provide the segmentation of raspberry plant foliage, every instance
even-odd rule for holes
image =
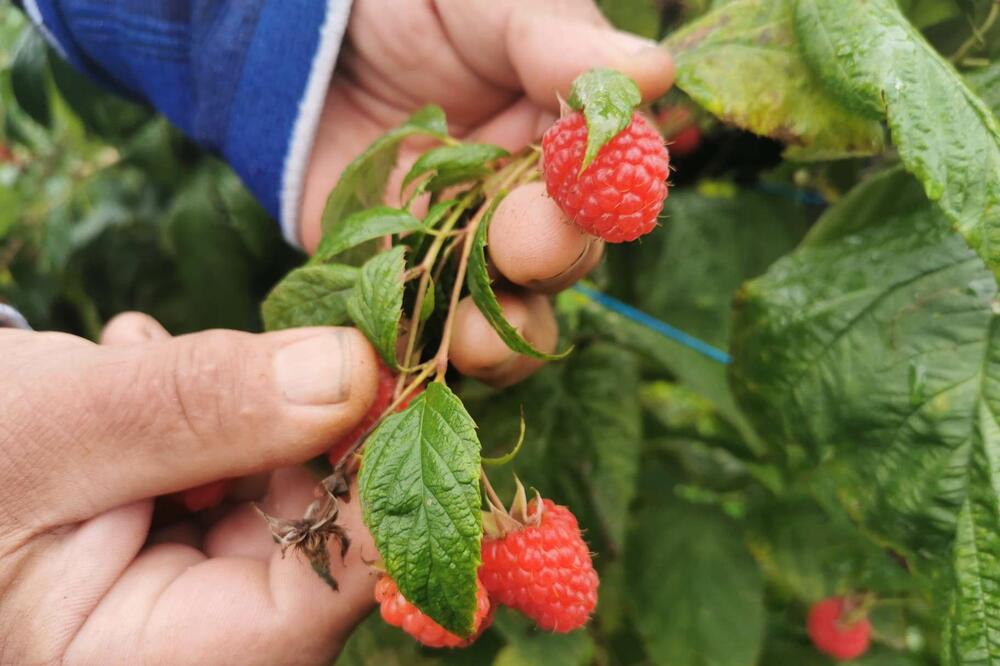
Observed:
[[[589,285],[729,352],[734,362],[728,368],[577,292],[557,297],[562,357],[520,385],[499,392],[448,373],[435,383],[449,305],[457,284],[503,326],[486,257],[488,211],[504,192],[535,173],[531,151],[516,154],[450,137],[444,113],[430,105],[378,140],[349,168],[329,201],[321,250],[309,261],[282,251],[273,225],[231,174],[145,110],[92,89],[0,7],[0,138],[0,296],[20,307],[35,325],[97,336],[102,321],[125,308],[148,310],[175,332],[220,326],[250,329],[358,323],[375,342],[395,373],[390,404],[363,446],[388,464],[362,468],[374,501],[367,507],[383,525],[384,558],[417,606],[463,634],[471,629],[480,501],[475,480],[482,462],[503,457],[525,438],[512,462],[489,472],[501,497],[515,490],[510,471],[577,515],[600,578],[600,602],[588,628],[563,635],[547,634],[503,607],[480,640],[460,653],[429,652],[375,616],[354,633],[339,664],[633,665],[712,666],[830,665],[808,638],[808,609],[825,598],[870,598],[871,647],[856,663],[866,666],[1000,665],[996,465],[996,121],[1000,103],[1000,9],[990,0],[605,0],[602,8],[624,28],[662,38],[675,57],[677,90],[645,112],[683,106],[702,134],[701,146],[684,160],[672,153],[671,193],[654,234],[612,249]],[[275,522],[283,546],[337,537],[334,511],[317,505],[318,531]],[[385,191],[403,143],[416,136],[427,149],[399,192]],[[420,565],[435,548],[447,552],[456,569]],[[259,322],[255,302],[286,272],[265,303]],[[466,279],[455,279],[468,240]],[[449,543],[433,541],[427,520]],[[410,482],[386,484],[394,470]],[[407,352],[415,320],[421,333]]]

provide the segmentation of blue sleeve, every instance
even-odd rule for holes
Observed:
[[[269,212],[280,220],[287,240],[297,244],[297,221],[304,176],[322,106],[346,26],[352,0],[23,0],[24,9],[55,49],[78,69],[112,89],[149,103],[196,141],[228,161]]]

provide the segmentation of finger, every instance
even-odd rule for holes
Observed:
[[[242,476],[301,462],[323,452],[328,444],[355,427],[374,400],[377,381],[376,356],[369,343],[355,329],[311,328],[260,335],[215,331],[127,347],[100,347],[66,336],[28,334],[14,355],[0,356],[0,375],[11,378],[20,395],[0,403],[0,421],[18,444],[12,472],[25,483],[27,497],[34,498],[60,521],[85,517],[72,514],[83,506],[94,512],[140,498],[169,493],[217,479]]]
[[[158,546],[140,556],[105,596],[71,646],[66,661],[70,663],[106,663],[109,653],[121,657],[122,663],[200,664],[207,659],[218,664],[328,664],[339,650],[354,625],[372,609],[375,576],[366,563],[377,555],[362,521],[355,493],[352,500],[342,504],[339,522],[354,540],[344,561],[336,553],[331,559],[331,572],[340,585],[336,592],[319,580],[307,562],[291,552],[284,558],[276,551],[265,561],[242,557],[205,558],[201,553],[181,546]]]
[[[555,293],[574,283],[595,267],[603,254],[603,241],[581,231],[569,221],[557,205],[546,193],[544,184],[536,182],[517,187],[501,203],[495,212],[488,231],[488,249],[494,265],[510,282],[544,293]]]
[[[168,339],[170,335],[160,323],[150,316],[137,312],[126,312],[116,316],[107,323],[101,336],[101,344],[108,345],[129,345]]]
[[[449,354],[452,364],[462,373],[498,387],[506,386],[522,380],[543,366],[542,361],[515,352],[509,349],[469,297],[459,302],[455,316],[455,331]],[[534,294],[515,295],[499,291],[497,297],[506,319],[533,347],[548,354],[554,351],[558,340],[558,326],[550,304],[545,297]]]
[[[567,96],[571,82],[581,73],[591,68],[606,67],[619,70],[636,81],[645,100],[655,99],[665,93],[673,83],[673,62],[668,52],[652,41],[614,29],[602,19],[591,1],[533,2],[498,2],[494,0],[437,0],[436,6],[449,38],[470,65],[483,76],[501,85],[523,89],[534,102],[553,111],[558,111],[558,95]]]

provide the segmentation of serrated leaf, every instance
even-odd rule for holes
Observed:
[[[51,123],[51,105],[49,91],[46,49],[44,40],[36,29],[24,29],[21,34],[15,47],[11,64],[11,88],[18,105],[30,117],[42,127],[49,127]]]
[[[822,475],[836,485],[850,512],[927,575],[947,580],[949,636],[943,654],[962,664],[1000,664],[1000,583],[994,575],[1000,563],[1000,490],[995,462],[1000,456],[1000,331],[995,310],[997,287],[993,274],[949,227],[945,217],[932,204],[915,205],[910,196],[901,196],[901,207],[893,214],[884,206],[872,207],[881,215],[856,233],[817,235],[830,240],[809,243],[773,266],[766,275],[747,284],[737,301],[732,382],[746,413],[754,418],[763,436],[785,446],[802,446],[812,463],[827,459]],[[835,208],[819,225],[841,218]],[[877,180],[867,186],[876,192],[885,186]]]
[[[471,634],[476,605],[476,584],[482,534],[479,485],[480,447],[473,422],[459,399],[443,383],[433,382],[403,412],[388,417],[367,440],[359,480],[364,518],[387,570],[406,599],[451,632],[464,636]]]
[[[307,326],[340,326],[350,321],[347,305],[359,273],[357,268],[340,265],[314,265],[299,268],[288,274],[272,291],[262,305],[262,314],[265,326],[268,331]]]
[[[489,164],[503,157],[509,156],[509,152],[500,147],[488,144],[462,144],[436,147],[426,152],[417,159],[405,177],[400,189],[403,193],[413,182],[422,177],[430,177],[422,186],[422,191],[434,192],[450,186],[482,177],[490,172]]]
[[[595,508],[607,535],[617,547],[623,546],[629,508],[634,497],[642,444],[642,421],[640,405],[635,397],[639,389],[638,367],[634,355],[613,346],[600,344],[585,348],[567,365],[565,381],[567,392],[566,412],[563,418],[564,436],[577,438],[580,449],[593,454],[594,467],[588,484]]]
[[[580,171],[587,168],[596,157],[602,147],[629,125],[636,107],[642,100],[640,91],[634,81],[616,70],[600,68],[589,70],[573,81],[567,102],[572,108],[583,112],[587,127],[587,145]]]
[[[705,108],[722,120],[761,135],[772,137],[790,146],[787,158],[813,160],[876,154],[883,150],[883,130],[879,121],[859,117],[828,93],[803,60],[794,29],[794,0],[737,0],[725,4],[670,36],[663,44],[674,54],[677,86]]]
[[[764,626],[763,586],[759,571],[740,539],[738,531],[730,520],[714,509],[680,503],[665,496],[650,504],[636,515],[626,554],[626,576],[632,595],[633,620],[644,641],[652,663],[665,666],[755,666],[761,648]]]
[[[333,227],[326,230],[312,262],[325,262],[333,259],[345,251],[372,240],[389,235],[408,233],[421,233],[426,230],[425,226],[408,212],[394,208],[383,206],[379,206],[351,214]]]
[[[903,164],[922,182],[928,197],[938,205],[996,275],[1000,275],[1000,121],[972,91],[954,69],[901,14],[894,0],[798,0],[795,20],[804,55],[830,91],[855,110],[875,118],[886,117]]]
[[[390,368],[399,369],[396,352],[399,324],[402,314],[404,288],[405,246],[397,246],[372,258],[361,268],[356,285],[347,303],[348,311],[355,324],[375,347],[381,357]]]
[[[501,307],[492,289],[488,271],[485,250],[488,234],[488,227],[492,216],[503,197],[497,197],[481,221],[475,236],[468,265],[467,284],[472,298],[477,307],[508,347],[515,352],[543,360],[557,360],[565,357],[571,350],[556,354],[549,354],[536,350],[505,318]]]
[[[440,107],[429,105],[416,112],[401,126],[381,136],[345,168],[336,187],[327,199],[322,218],[323,232],[330,233],[347,215],[381,204],[388,178],[397,161],[400,144],[406,139],[413,136],[428,136],[443,140],[447,135],[447,126],[444,113]]]

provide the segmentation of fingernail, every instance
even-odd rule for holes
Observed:
[[[329,330],[289,344],[278,351],[274,359],[275,375],[280,389],[289,402],[301,405],[325,405],[345,402],[350,396],[349,373],[350,364],[349,347],[345,342],[343,331]]]
[[[614,40],[615,45],[623,54],[631,56],[640,55],[651,50],[660,48],[657,42],[631,33],[616,30]]]

